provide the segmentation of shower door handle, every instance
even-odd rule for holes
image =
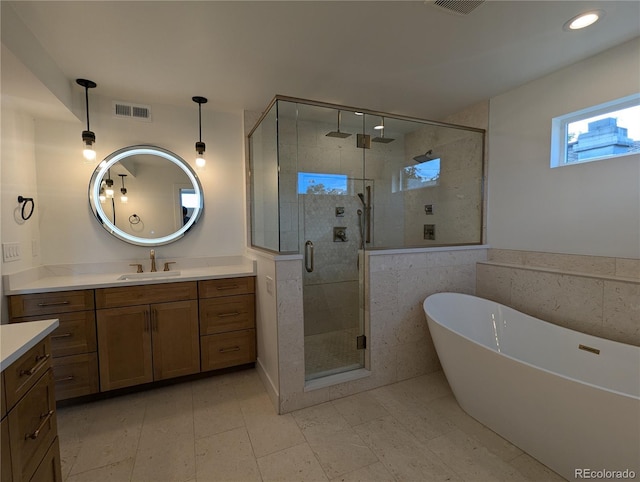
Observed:
[[[305,262],[305,268],[307,272],[313,272],[314,268],[314,245],[309,239],[305,244],[305,250],[304,254]]]

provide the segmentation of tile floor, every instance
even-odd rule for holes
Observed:
[[[563,479],[464,413],[456,403],[441,371],[284,415],[278,416],[255,371],[251,369],[59,409],[58,418],[63,477],[66,482],[101,482],[152,481],[156,482],[255,481],[417,481],[554,481]]]

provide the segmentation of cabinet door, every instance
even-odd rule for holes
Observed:
[[[12,467],[11,463],[10,440],[8,423],[8,419],[4,418],[0,423],[1,438],[0,443],[0,453],[1,457],[0,462],[0,482],[12,482]]]
[[[97,310],[97,325],[100,383],[101,391],[105,391],[153,381],[151,346],[150,317],[150,310],[147,305]]]
[[[155,380],[171,378],[200,372],[200,359],[198,309],[198,302],[194,300],[156,304],[151,306],[154,376]]]

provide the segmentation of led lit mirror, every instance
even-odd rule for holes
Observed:
[[[89,186],[89,200],[91,208],[97,220],[107,232],[128,243],[144,246],[156,246],[171,243],[185,235],[200,218],[204,205],[202,187],[194,171],[182,158],[167,150],[153,146],[140,145],[127,147],[114,152],[104,159],[93,173]]]

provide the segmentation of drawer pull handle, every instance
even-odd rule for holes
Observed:
[[[236,351],[240,351],[240,346],[235,346],[233,347],[223,348],[219,349],[219,352],[222,353],[232,352]]]
[[[69,376],[64,378],[56,379],[54,381],[55,383],[69,381],[74,380],[74,376]]]
[[[228,317],[237,316],[241,314],[242,313],[235,311],[237,312],[221,313],[217,315],[217,316],[221,318]]]
[[[234,285],[218,286],[216,289],[220,291],[223,290],[230,290],[239,288],[240,287],[236,284]]]
[[[36,356],[36,365],[30,369],[28,370],[21,370],[20,372],[20,376],[25,376],[23,375],[31,376],[43,367],[47,362],[50,356],[49,354],[47,354],[40,356]]]
[[[41,422],[37,429],[31,434],[26,434],[25,437],[25,441],[26,439],[30,439],[34,440],[37,439],[37,438],[44,427],[54,414],[54,410],[50,410],[49,412],[40,416],[41,420]]]
[[[48,302],[38,303],[39,308],[40,307],[57,306],[70,304],[70,301],[66,300],[67,301]]]
[[[53,335],[52,334],[51,339],[58,339],[71,337],[74,335],[71,333],[63,333],[65,334]]]

